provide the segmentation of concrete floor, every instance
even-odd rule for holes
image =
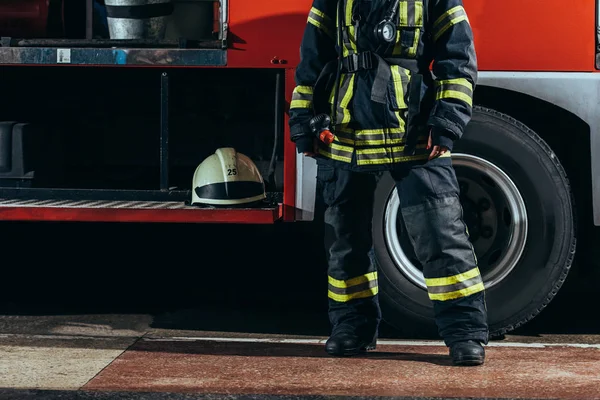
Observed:
[[[172,393],[196,395],[200,398],[244,398],[251,395],[325,398],[329,396],[355,397],[450,398],[600,399],[600,335],[543,335],[536,337],[507,336],[504,340],[491,342],[487,349],[487,363],[482,367],[464,369],[451,366],[444,346],[439,341],[382,340],[376,351],[354,358],[331,358],[323,350],[324,336],[282,335],[151,328],[153,317],[144,314],[108,315],[33,316],[0,316],[0,398],[27,398],[31,396],[70,398],[81,393],[99,398],[111,394],[135,399],[134,393],[147,393],[149,397]]]
[[[350,359],[329,358],[322,347],[328,331],[323,260],[319,254],[318,240],[309,234],[286,227],[221,227],[42,224],[0,224],[1,244],[19,258],[2,265],[4,287],[0,292],[0,399],[257,399],[286,399],[393,398],[412,399],[439,398],[600,399],[600,323],[594,291],[585,296],[579,282],[567,286],[540,316],[501,341],[492,342],[487,348],[488,358],[484,367],[463,369],[451,366],[441,342],[410,340],[384,325],[378,351]],[[296,252],[296,243],[306,244],[308,251]],[[231,238],[236,238],[236,252],[231,251]],[[580,279],[593,287],[595,279]]]

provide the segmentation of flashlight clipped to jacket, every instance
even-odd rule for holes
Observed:
[[[331,144],[334,140],[334,136],[330,129],[331,118],[326,114],[320,114],[310,119],[309,124],[310,129],[318,138],[318,139],[327,144]]]

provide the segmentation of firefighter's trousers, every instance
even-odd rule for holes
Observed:
[[[410,167],[398,166],[390,173],[395,180],[401,205],[401,212],[416,255],[424,270],[429,296],[433,304],[436,321],[440,335],[448,346],[459,341],[472,339],[487,343],[488,331],[484,289],[474,252],[468,237],[468,232],[462,218],[462,209],[459,199],[459,186],[449,158],[433,160],[423,165]],[[332,334],[345,331],[354,333],[367,340],[377,337],[381,314],[378,301],[377,271],[373,259],[371,230],[374,192],[381,173],[355,172],[319,162],[317,180],[324,207],[325,242],[328,265],[328,278],[329,316],[332,327]]]

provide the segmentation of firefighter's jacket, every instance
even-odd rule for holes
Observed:
[[[339,0],[313,0],[300,48],[301,60],[296,70],[296,84],[290,106],[290,123],[292,138],[300,151],[309,151],[307,145],[313,138],[305,136],[298,139],[299,135],[308,133],[307,123],[313,116],[322,113],[337,117],[333,126],[334,142],[329,145],[319,141],[318,157],[335,164],[357,170],[381,170],[402,162],[425,163],[430,152],[426,147],[430,131],[441,132],[439,143],[450,148],[453,141],[460,138],[472,114],[472,96],[477,77],[477,64],[471,27],[461,0],[401,0],[395,16],[397,28],[396,42],[386,46],[372,39],[374,28],[383,18],[393,0]],[[333,108],[336,78],[339,78],[337,110]],[[338,77],[337,60],[341,55],[342,67]]]

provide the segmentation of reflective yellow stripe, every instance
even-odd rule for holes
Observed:
[[[400,139],[396,138],[397,139],[386,139],[360,140],[356,139],[355,144],[358,146],[369,146],[384,145],[388,144],[391,145],[395,145],[404,144],[404,139]]]
[[[385,133],[404,133],[404,129],[400,128],[383,128],[381,129],[372,129],[356,130],[355,133],[357,136],[370,135],[376,134],[378,135],[382,135]]]
[[[378,165],[421,160],[428,158],[428,154],[420,154],[407,156],[403,154],[404,146],[394,146],[390,147],[377,149],[356,149],[357,159],[357,165]],[[419,149],[424,149],[427,144],[422,144],[415,146]]]
[[[308,17],[308,22],[316,27],[321,30],[329,36],[333,38],[332,35],[331,31],[325,25],[311,17]]]
[[[325,13],[318,9],[314,7],[312,7],[310,11],[312,12],[323,19],[324,22],[328,24],[332,24],[332,22],[331,20]]]
[[[407,76],[411,73],[404,69],[401,71],[399,65],[392,65],[390,66],[393,79],[394,88],[397,102],[398,104],[398,108],[407,108],[404,97],[404,90],[403,86],[401,72],[406,72]]]
[[[321,148],[318,149],[318,150],[320,154],[328,158],[339,161],[346,162],[350,163],[352,161],[351,157],[346,157],[337,155],[327,151]]]
[[[408,26],[408,18],[409,20],[408,13],[408,2],[406,1],[400,1],[398,11],[399,9],[399,25],[402,26]]]
[[[352,22],[352,12],[354,0],[347,0],[345,7],[345,18],[344,29],[342,30],[343,56],[346,57],[350,55],[358,52],[356,42],[356,38],[355,27]],[[339,21],[338,17],[335,21]],[[337,22],[336,25],[337,28]]]
[[[352,278],[348,280],[339,280],[335,279],[330,276],[328,278],[328,283],[333,286],[337,288],[346,288],[362,284],[367,282],[372,281],[377,279],[377,272],[366,273],[367,274]]]
[[[356,165],[378,165],[395,163],[416,161],[423,160],[428,158],[428,153],[423,155],[405,156],[394,156],[393,160],[388,157],[377,159],[373,159],[369,160],[369,159],[358,160]]]
[[[340,161],[347,162],[351,162],[354,149],[351,147],[346,146],[335,143],[335,142],[329,145],[326,145],[319,141],[319,153],[329,158]]]
[[[412,47],[408,50],[408,53],[409,57],[415,57],[417,52],[420,36],[420,30],[419,28],[415,28],[415,34],[413,43]]]
[[[356,151],[361,153],[359,154],[386,154],[390,152],[390,148],[377,148],[373,149],[361,149]],[[391,147],[391,151],[394,152],[400,152],[404,151],[404,146],[393,146],[395,147]]]
[[[450,277],[434,278],[425,279],[426,286],[445,286],[463,282],[476,277],[480,275],[480,271],[477,267],[464,273],[458,274]]]
[[[481,292],[485,290],[484,283],[479,283],[475,285],[468,288],[447,293],[429,294],[429,298],[432,300],[445,301],[464,297]]]
[[[447,79],[436,82],[436,100],[445,99],[457,99],[465,102],[472,107],[473,86],[471,82],[464,78],[456,78],[454,79]]]
[[[346,152],[352,154],[353,150],[353,148],[346,146],[341,145],[334,142],[329,145],[331,148],[332,149],[337,150],[342,152]]]
[[[356,54],[358,52],[356,43],[355,26],[346,26],[343,35],[344,35],[343,42],[344,43],[343,50],[343,56],[346,57],[352,54]]]
[[[294,92],[304,94],[308,94],[312,95],[313,93],[313,87],[309,86],[302,86],[300,85],[295,87]]]
[[[312,106],[312,101],[308,100],[293,100],[292,102],[291,100],[290,107],[291,109],[300,108],[304,109],[311,108]]]
[[[444,21],[444,19],[448,17],[448,16],[464,9],[463,7],[459,5],[452,8],[447,11],[440,16],[434,23],[432,27],[434,28],[434,29]]]
[[[350,102],[353,96],[355,83],[356,74],[343,74],[340,81],[339,100],[339,106],[337,110],[337,120],[340,124],[348,124],[351,120],[351,114],[348,108]],[[329,102],[330,102],[332,113],[333,111],[333,104],[335,100],[335,90],[332,90],[330,96]],[[339,120],[339,115],[342,115],[342,121]]]
[[[464,21],[469,22],[465,11],[462,6],[456,6],[450,10],[445,13],[437,19],[433,26],[434,36],[433,40],[436,41],[452,26]],[[436,27],[441,24],[440,28]],[[452,14],[458,14],[453,16]]]
[[[472,98],[466,94],[461,92],[450,90],[445,90],[447,91],[442,91],[437,93],[436,96],[436,100],[445,99],[458,99],[463,101],[469,105],[470,106],[472,106]]]
[[[363,275],[346,280],[339,280],[329,276],[328,277],[329,288],[328,293],[328,297],[339,302],[346,302],[354,299],[372,297],[378,293],[377,271],[374,271]]]
[[[308,18],[308,22],[324,32],[333,39],[334,39],[332,30],[334,26],[330,18],[326,14],[319,10],[313,7],[310,11]]]
[[[356,138],[355,143],[358,146],[383,145],[394,145],[403,144],[405,140],[402,134],[405,132],[404,121],[400,119],[400,128],[378,129],[357,130],[355,134]]]
[[[350,294],[343,295],[334,293],[332,291],[328,291],[328,297],[338,302],[347,302],[351,300],[365,298],[372,297],[378,294],[378,286],[373,288],[369,289],[359,292]]]
[[[345,12],[346,24],[347,26],[351,26],[352,24],[352,13],[354,0],[347,0],[346,3],[346,7]]]
[[[355,145],[355,141],[351,139],[347,138],[344,138],[336,135],[336,137],[335,139],[341,143],[348,144],[353,146]]]
[[[350,81],[348,89],[344,95],[342,99],[340,107],[343,111],[344,116],[341,123],[346,124],[351,121],[351,115],[349,109],[348,110],[349,103],[353,95],[354,91],[355,77],[357,76],[354,74],[350,74]]]
[[[420,26],[424,25],[423,24],[423,19],[424,15],[423,10],[423,4],[421,1],[417,1],[414,3],[415,11],[415,15],[414,19],[415,21],[415,25]]]
[[[464,78],[454,78],[456,79],[452,79],[440,80],[436,82],[437,85],[441,85],[454,84],[464,86],[470,90],[472,91],[473,89],[471,82]]]

